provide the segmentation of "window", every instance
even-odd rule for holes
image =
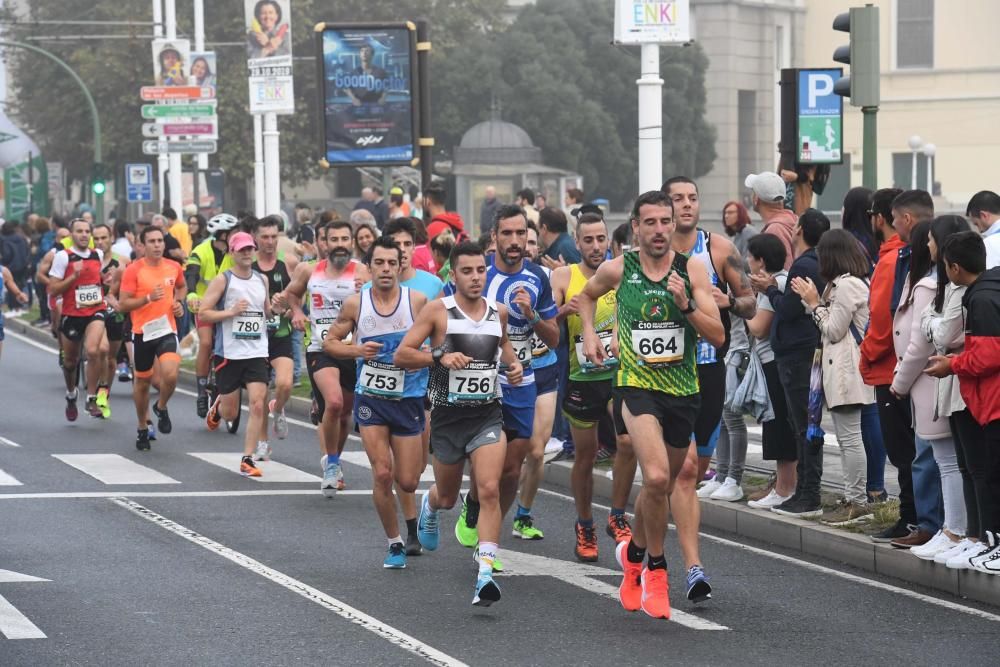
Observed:
[[[896,67],[900,69],[909,68],[932,68],[934,60],[934,0],[897,0],[896,61]]]

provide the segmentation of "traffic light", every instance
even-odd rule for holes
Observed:
[[[846,32],[850,34],[850,43],[835,50],[833,57],[834,61],[850,65],[850,73],[836,81],[834,85],[834,92],[842,96],[850,98],[850,104],[859,107],[878,107],[880,100],[879,8],[869,4],[863,7],[855,7],[835,17],[833,24],[835,30]]]
[[[92,191],[94,195],[104,195],[106,191],[105,173],[104,164],[96,163],[93,167],[91,186]]]

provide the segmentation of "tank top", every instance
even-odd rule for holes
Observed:
[[[697,232],[696,243],[687,257],[699,259],[708,272],[711,284],[725,293],[729,292],[727,284],[721,280],[715,268],[711,253],[711,233],[699,229]],[[731,331],[730,315],[728,309],[719,309],[725,334],[725,340],[723,346],[717,349],[698,335],[697,342],[697,361],[698,365],[714,363],[725,358],[729,348]]]
[[[550,354],[551,348],[539,337],[533,331],[530,341],[531,365],[533,369],[541,369],[556,364],[558,359],[554,352]],[[540,265],[538,266],[549,279],[551,284],[551,269]]]
[[[678,396],[694,395],[699,392],[696,358],[696,331],[675,303],[667,288],[667,276],[655,283],[645,275],[640,264],[638,250],[624,253],[623,277],[617,293],[617,310],[620,356],[615,386],[633,387]],[[690,288],[690,281],[687,271],[687,257],[676,252],[671,267]]]
[[[372,297],[373,289],[362,290],[355,341],[359,345],[369,341],[379,342],[383,345],[375,360],[359,360],[357,378],[356,393],[391,400],[426,396],[429,369],[406,371],[394,365],[393,357],[406,333],[412,328],[414,320],[408,287],[400,286],[399,299],[393,311],[385,315],[378,312]]]
[[[307,284],[310,297],[310,309],[311,337],[307,352],[320,352],[327,333],[336,320],[345,300],[358,292],[355,287],[354,275],[357,264],[356,260],[351,260],[339,277],[331,278],[326,274],[327,260],[322,260],[317,263]]]
[[[265,306],[267,292],[262,274],[252,270],[250,278],[241,278],[228,269],[224,274],[226,281],[226,286],[222,297],[216,305],[216,310],[227,310],[244,298],[250,305],[245,311],[216,324],[215,335],[215,355],[232,360],[260,358],[268,358],[268,340],[266,335]]]
[[[429,393],[433,406],[477,406],[493,404],[499,398],[499,387],[497,381],[500,344],[502,337],[501,322],[496,304],[483,297],[486,304],[485,315],[479,320],[474,320],[464,313],[458,305],[454,296],[446,296],[441,299],[447,313],[447,326],[445,339],[441,347],[446,352],[460,352],[474,359],[465,369],[454,371],[437,364],[430,371]]]
[[[90,250],[87,256],[80,255],[73,249],[62,250],[68,255],[67,275],[74,271],[73,266],[75,262],[82,262],[81,271],[69,289],[63,293],[63,305],[62,312],[63,316],[80,317],[89,317],[105,309],[102,275],[102,260],[99,252],[95,250]]]
[[[594,366],[584,355],[582,322],[579,315],[574,314],[567,317],[566,322],[569,344],[569,378],[575,381],[592,381],[605,380],[613,378],[618,361],[611,356],[611,342],[617,315],[615,290],[610,290],[597,300],[594,323],[594,329],[605,348],[605,353],[608,357],[603,368]],[[565,296],[566,303],[582,291],[588,281],[578,264],[570,266],[570,279]]]
[[[268,282],[268,298],[270,299],[273,295],[283,291],[292,280],[283,259],[283,253],[279,252],[274,266],[268,271],[262,270],[256,260],[251,267],[266,278]],[[268,338],[283,338],[291,335],[291,323],[287,315],[273,315],[267,320]]]

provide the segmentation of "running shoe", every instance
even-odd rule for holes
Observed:
[[[469,526],[467,522],[469,513],[468,506],[468,501],[467,498],[463,500],[462,508],[454,529],[455,537],[461,545],[467,548],[475,548],[479,542],[477,526]]]
[[[627,553],[628,541],[618,542],[615,551],[616,559],[623,572],[623,580],[619,587],[619,599],[624,609],[631,612],[641,609],[642,591],[641,577],[643,570],[643,563],[633,563],[628,560]]]
[[[101,411],[101,417],[104,419],[111,419],[111,410],[108,402],[109,388],[105,387],[99,387],[95,402]]]
[[[86,410],[91,417],[99,419],[103,417],[102,409],[97,405],[97,396],[91,396],[87,398],[86,405]]]
[[[667,569],[653,569],[643,568],[641,574],[641,608],[649,617],[669,619],[671,614],[671,610],[669,598],[669,587]]]
[[[117,365],[117,377],[120,382],[127,382],[131,381],[131,375],[129,367],[127,363],[122,362]]]
[[[262,475],[261,471],[254,463],[253,458],[249,456],[245,456],[241,459],[240,470],[240,474],[246,477],[261,477]]]
[[[573,462],[575,459],[575,450],[571,448],[564,448],[554,456],[554,457],[548,460],[549,463],[556,462]]]
[[[257,444],[253,458],[257,461],[261,461],[270,460],[272,453],[272,449],[269,443],[265,440],[260,440]]]
[[[711,593],[712,589],[701,565],[694,565],[688,570],[686,578],[688,600],[696,603],[705,601],[711,598]]]
[[[418,537],[416,534],[411,534],[406,537],[405,551],[407,556],[418,556],[422,555],[422,547]]]
[[[205,422],[209,431],[214,431],[218,429],[222,421],[221,417],[218,412],[219,405],[222,397],[221,395],[217,397],[208,410],[205,416]]]
[[[323,478],[321,485],[321,490],[326,497],[333,498],[340,489],[340,485],[342,478],[341,466],[339,462],[330,462],[325,465]]]
[[[575,527],[576,538],[575,551],[576,558],[583,562],[594,562],[598,560],[598,547],[597,543],[596,532],[593,526],[585,527],[576,522]]]
[[[481,573],[477,577],[476,590],[472,603],[475,606],[480,606],[487,607],[500,600],[501,596],[501,591],[493,579],[492,574],[488,573],[485,574]]]
[[[722,487],[722,482],[714,478],[705,482],[697,489],[696,494],[698,498],[708,498],[716,491]]]
[[[152,421],[147,420],[147,429],[148,437],[150,441],[155,441],[157,438],[157,432],[155,427]]]
[[[157,407],[157,403],[155,400],[152,405],[152,410],[157,419],[157,427],[160,433],[167,434],[171,433],[172,429],[172,423],[169,416],[168,410],[165,408],[161,410]]]
[[[277,400],[273,399],[269,402],[268,408],[274,425],[274,432],[278,439],[283,440],[287,438],[288,432],[288,422],[283,408],[280,412],[275,413],[276,401]]]
[[[77,398],[76,391],[72,396],[66,395],[66,401],[65,416],[68,421],[72,422],[76,421],[78,417]]]
[[[426,492],[422,497],[417,526],[417,534],[420,544],[429,551],[435,551],[439,545],[439,517],[437,512],[432,510],[429,505],[429,492]]]
[[[209,398],[205,387],[198,387],[198,395],[196,399],[196,412],[198,417],[203,419],[207,416],[209,408]]]
[[[626,543],[631,539],[632,533],[631,527],[627,517],[623,514],[609,514],[606,529],[607,535],[613,538],[616,544]]]
[[[534,526],[532,517],[529,515],[525,516],[515,517],[513,523],[512,536],[525,540],[540,540],[544,538],[543,532]]]
[[[383,563],[384,569],[402,569],[406,568],[406,563],[407,559],[403,544],[398,542],[395,542],[388,546],[388,551]]]
[[[149,437],[148,429],[137,429],[136,449],[140,451],[148,451],[151,447]]]

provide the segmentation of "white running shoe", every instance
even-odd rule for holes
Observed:
[[[966,537],[957,542],[953,542],[949,548],[936,554],[933,559],[935,563],[946,564],[949,559],[969,549],[974,543]]]
[[[987,532],[987,536],[989,545],[987,549],[983,551],[978,555],[970,558],[971,569],[990,574],[1000,574],[1000,541],[995,533]]]
[[[989,549],[988,545],[982,542],[974,542],[965,550],[953,556],[945,563],[947,568],[959,570],[972,569],[971,563],[971,559],[980,555]]]
[[[283,440],[287,438],[288,432],[288,422],[283,408],[280,412],[275,412],[276,400],[272,399],[269,403],[268,409],[274,426],[274,431],[277,438]]]
[[[704,483],[697,489],[696,494],[698,498],[710,498],[714,492],[722,487],[722,483],[716,480],[718,478],[714,478]]]
[[[910,553],[923,560],[932,560],[937,554],[949,549],[955,544],[942,529],[936,534],[925,544],[910,549]]]
[[[768,510],[785,502],[791,498],[791,496],[780,496],[773,488],[766,497],[755,501],[748,501],[748,506],[755,509]]]
[[[731,502],[735,502],[740,500],[744,497],[744,493],[739,483],[733,478],[728,476],[720,487],[710,494],[709,499]]]
[[[253,458],[257,461],[261,461],[270,460],[272,452],[272,449],[269,443],[265,440],[260,440],[257,444]]]
[[[564,445],[562,441],[552,436],[545,445],[544,454],[555,454],[562,451]]]

